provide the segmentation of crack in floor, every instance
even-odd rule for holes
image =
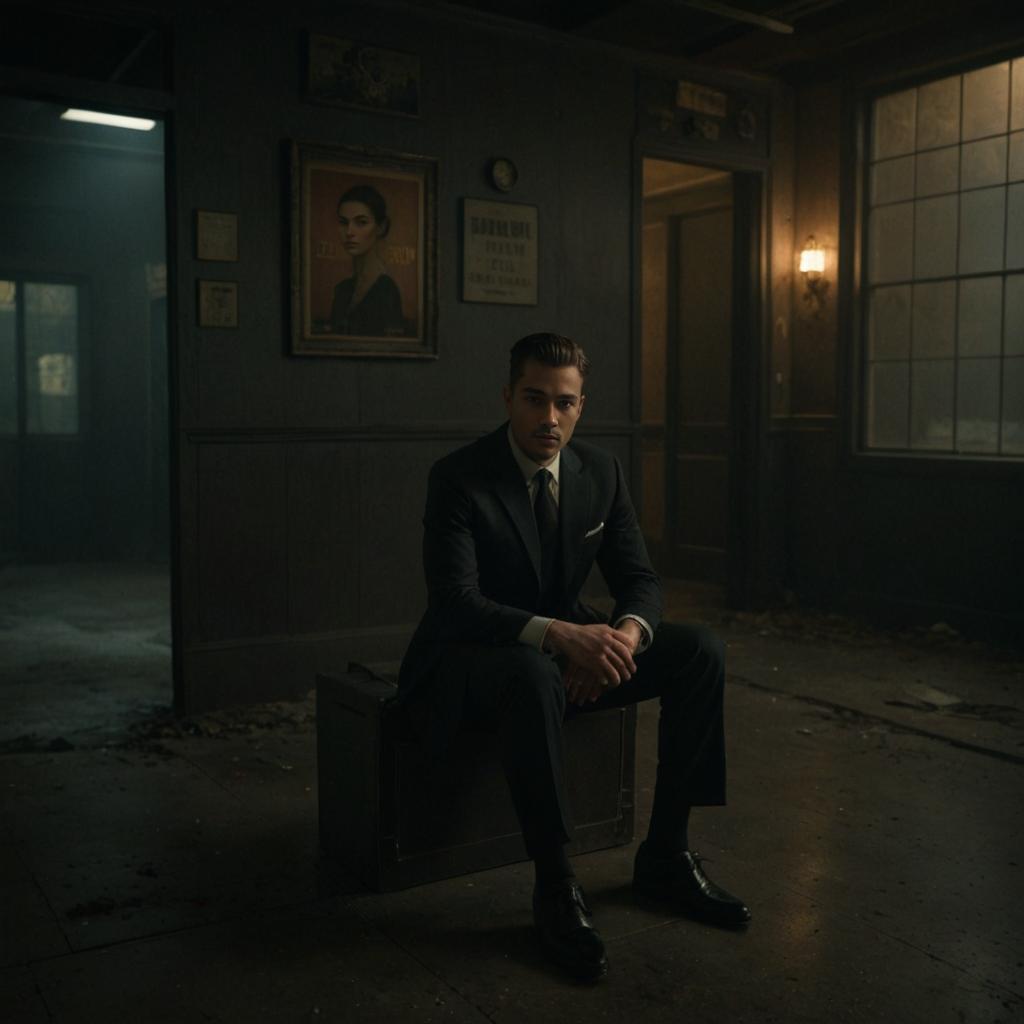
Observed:
[[[729,674],[727,681],[774,696],[787,698],[813,706],[826,709],[835,714],[885,726],[892,731],[921,737],[994,759],[1024,766],[1024,756],[1002,751],[890,719],[885,716],[868,712],[822,698],[801,694],[796,694],[780,688],[770,686],[740,675]]]

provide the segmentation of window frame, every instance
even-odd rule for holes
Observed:
[[[840,245],[839,294],[840,341],[847,353],[839,368],[846,398],[845,461],[862,471],[891,475],[924,476],[948,475],[958,478],[1019,478],[1024,472],[1024,454],[1009,454],[918,449],[887,450],[867,448],[868,346],[867,271],[870,201],[870,139],[873,103],[885,96],[1008,61],[1024,58],[1024,42],[1017,41],[985,53],[927,64],[910,70],[890,71],[870,81],[863,81],[845,90],[840,161],[840,238],[849,242]],[[1004,268],[1000,272],[1003,276],[1016,271]]]
[[[13,281],[17,289],[15,343],[17,426],[13,433],[0,433],[0,442],[64,443],[82,440],[88,434],[89,412],[89,362],[86,342],[88,337],[89,290],[86,281],[82,276],[68,273],[7,270],[0,266],[0,280]],[[27,406],[25,390],[25,315],[24,288],[26,284],[42,284],[71,285],[77,289],[76,329],[77,335],[76,379],[77,393],[77,430],[71,433],[29,432],[27,428]]]

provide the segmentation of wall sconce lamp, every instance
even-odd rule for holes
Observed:
[[[827,294],[829,283],[823,276],[825,268],[825,252],[817,243],[813,235],[809,235],[799,256],[799,270],[804,276],[805,284],[804,301],[813,307],[816,313],[820,311]]]

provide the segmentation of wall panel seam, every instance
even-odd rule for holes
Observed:
[[[431,425],[392,425],[371,429],[361,425],[349,428],[315,429],[274,429],[222,428],[187,430],[182,432],[186,442],[192,444],[267,443],[342,442],[363,443],[399,441],[473,440],[495,429],[496,424],[492,421],[485,424],[454,427]],[[582,437],[631,437],[640,433],[642,426],[624,421],[611,421],[578,428],[576,434]]]

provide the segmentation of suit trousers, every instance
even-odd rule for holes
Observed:
[[[560,667],[555,658],[524,645],[452,645],[442,658],[434,684],[443,686],[446,674],[465,681],[463,727],[492,732],[497,738],[501,759],[528,852],[532,855],[569,840],[573,831],[563,778],[561,725],[565,718],[655,698],[659,699],[657,788],[669,788],[677,806],[725,804],[725,757],[723,711],[724,677],[724,648],[716,636],[704,627],[663,622],[656,630],[653,645],[635,658],[637,670],[632,678],[581,708],[567,705]]]

